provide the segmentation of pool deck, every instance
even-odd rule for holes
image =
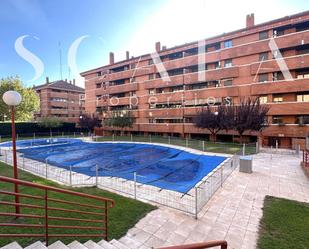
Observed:
[[[190,216],[169,208],[162,207],[150,213],[136,224],[120,241],[124,243],[131,248],[147,248],[171,245],[175,245],[220,239],[224,239],[228,241],[228,248],[247,249],[255,249],[258,236],[259,222],[262,215],[262,210],[264,197],[268,195],[306,202],[309,202],[309,179],[305,176],[300,164],[301,156],[276,154],[271,157],[269,153],[260,153],[253,156],[253,174],[240,173],[236,169],[232,174],[210,200],[199,214],[199,219],[197,220]]]

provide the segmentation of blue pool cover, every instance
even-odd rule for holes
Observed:
[[[95,176],[96,172],[96,165],[98,165],[99,171],[99,176],[119,177],[129,180],[134,180],[134,172],[137,172],[137,182],[155,186],[160,188],[186,193],[215,168],[227,158],[222,156],[200,155],[191,153],[178,149],[151,144],[127,143],[90,143],[84,142],[78,139],[57,139],[53,140],[39,139],[39,140],[17,141],[18,152],[24,153],[25,157],[43,162],[48,161],[48,164],[68,169],[72,166],[73,171],[91,176]],[[10,146],[10,143],[5,143],[0,146]]]

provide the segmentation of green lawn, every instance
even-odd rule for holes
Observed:
[[[276,248],[285,249],[291,249],[295,248],[302,249],[309,249],[309,203],[305,203],[284,199],[267,196],[264,202],[264,209],[263,216],[260,223],[260,235],[258,241],[258,249],[272,249]]]
[[[132,199],[123,197],[94,187],[73,188],[65,187],[23,171],[19,171],[19,178],[23,180],[49,185],[84,193],[110,198],[116,201],[116,206],[109,210],[109,239],[119,238],[125,234],[127,230],[134,226],[136,222],[146,215],[150,211],[155,209],[155,207]],[[42,228],[12,228],[0,226],[0,233],[43,233]],[[59,193],[52,193],[49,197],[53,198],[71,200],[69,201],[81,202],[95,205],[99,203],[95,200],[86,200],[80,197],[74,197]],[[98,219],[98,216],[72,213],[57,211],[50,211],[49,215],[54,216],[71,217],[89,219]],[[19,238],[14,239],[0,238],[0,247],[14,240],[18,241],[23,247],[37,240],[36,238]],[[58,233],[83,233],[87,234],[94,233],[98,233],[101,231],[68,229],[63,230],[53,229],[49,232]],[[0,176],[12,176],[12,167],[4,164],[0,162]],[[29,194],[40,195],[44,193],[40,190],[35,190],[28,187],[20,187],[20,192]],[[18,221],[21,223],[31,223],[44,224],[44,219],[23,218]],[[61,225],[67,225],[98,226],[101,224],[87,224],[87,222],[63,222],[62,220]],[[42,200],[35,200],[27,198],[22,198],[20,202],[37,205],[43,205]],[[37,209],[21,208],[23,213],[36,214],[43,214],[43,210]],[[12,190],[12,184],[0,182],[0,190]],[[6,206],[0,204],[0,212],[13,212],[14,207]],[[93,212],[100,212],[100,210],[93,210],[93,208],[83,207],[73,207],[76,209]],[[52,207],[70,208],[72,209],[72,205],[68,206],[68,204],[54,203]],[[13,201],[13,197],[5,196],[0,193],[0,201]],[[7,222],[12,222],[12,218],[0,216],[0,223]],[[61,240],[66,243],[74,240],[74,238],[62,238]],[[50,224],[60,224],[59,221],[50,221]],[[84,238],[78,240],[82,242],[92,238]],[[51,243],[59,238],[56,238],[49,242]],[[99,238],[95,239],[95,241],[102,240]]]
[[[203,150],[207,152],[222,153],[234,154],[237,153],[241,155],[243,146],[242,144],[232,143],[215,143],[208,141],[204,141],[204,149],[202,140],[197,140],[191,139],[187,141],[184,139],[172,137],[171,138],[160,136],[132,136],[134,137],[128,136],[105,136],[103,137],[99,137],[96,141],[124,141],[145,142],[149,142],[169,144],[187,147],[199,150]],[[246,145],[246,154],[255,154],[255,145]]]

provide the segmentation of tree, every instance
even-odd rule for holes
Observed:
[[[52,136],[52,129],[55,128],[61,127],[63,124],[62,120],[58,119],[60,118],[52,117],[45,117],[41,118],[38,124],[40,127],[49,128],[50,130],[50,136]]]
[[[260,131],[265,127],[268,125],[265,122],[267,113],[269,109],[269,107],[265,105],[261,105],[259,100],[258,98],[254,99],[249,98],[245,100],[244,99],[242,100],[241,101],[240,105],[234,106],[233,107],[232,106],[234,115],[232,122],[232,127],[237,131],[240,136],[240,140],[242,141],[242,137],[244,132],[247,130],[256,131]]]
[[[0,80],[0,113],[2,118],[5,116],[10,118],[10,108],[3,102],[2,97],[5,92],[10,90],[14,90],[20,93],[22,97],[22,101],[19,106],[16,107],[15,119],[18,121],[27,121],[32,119],[34,112],[39,110],[39,98],[36,93],[32,88],[25,87],[18,76],[14,77],[8,77]]]
[[[211,134],[214,141],[216,142],[216,137],[218,132],[224,129],[228,129],[226,119],[225,120],[226,114],[226,108],[222,105],[215,110],[215,109],[208,106],[207,107],[202,109],[193,120],[194,123],[196,127],[209,130]]]
[[[78,123],[80,127],[86,129],[90,132],[92,132],[95,127],[100,127],[101,125],[101,123],[97,116],[93,116],[86,114],[80,116],[79,123]]]
[[[119,127],[121,128],[121,132],[123,135],[123,129],[126,127],[132,127],[133,123],[134,123],[134,119],[129,111],[124,111],[122,112],[113,112],[111,117],[105,121],[105,125],[113,127]]]

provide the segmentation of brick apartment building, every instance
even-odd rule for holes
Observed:
[[[309,131],[309,11],[255,25],[253,14],[246,16],[246,28],[205,39],[204,53],[199,53],[198,42],[194,42],[170,48],[161,47],[160,42],[156,43],[155,48],[170,78],[170,82],[165,80],[165,75],[160,74],[150,54],[130,58],[128,51],[126,55],[126,60],[114,62],[114,53],[110,53],[110,64],[81,73],[85,78],[86,98],[85,108],[87,113],[98,113],[102,119],[106,119],[114,111],[130,111],[135,118],[135,122],[132,128],[127,128],[128,132],[143,134],[156,134],[198,137],[207,136],[208,131],[196,128],[192,122],[192,117],[204,106],[209,104],[209,98],[216,105],[230,101],[237,105],[243,97],[256,97],[260,98],[261,103],[269,105],[268,120],[270,125],[261,134],[246,132],[247,140],[254,140],[259,136],[261,142],[266,146],[274,145],[277,140],[280,147],[291,147],[299,143],[303,144],[306,136]],[[235,131],[223,132],[219,135],[218,139],[231,140],[237,138]],[[278,62],[281,54],[293,79],[286,78],[286,71],[282,71]],[[205,62],[203,72],[198,65],[199,57]],[[103,127],[104,131],[117,131],[117,128]],[[206,79],[201,81],[198,75],[202,73]],[[273,41],[277,45],[278,51],[273,50]]]
[[[35,87],[34,88],[39,96],[40,100],[40,111],[34,115],[36,120],[42,117],[55,117],[59,118],[65,122],[78,122],[80,115],[84,113],[85,107],[85,102],[84,98],[85,90],[82,88],[75,85],[75,80],[71,82],[60,80],[52,82],[49,82],[48,76],[46,79],[46,83]]]

